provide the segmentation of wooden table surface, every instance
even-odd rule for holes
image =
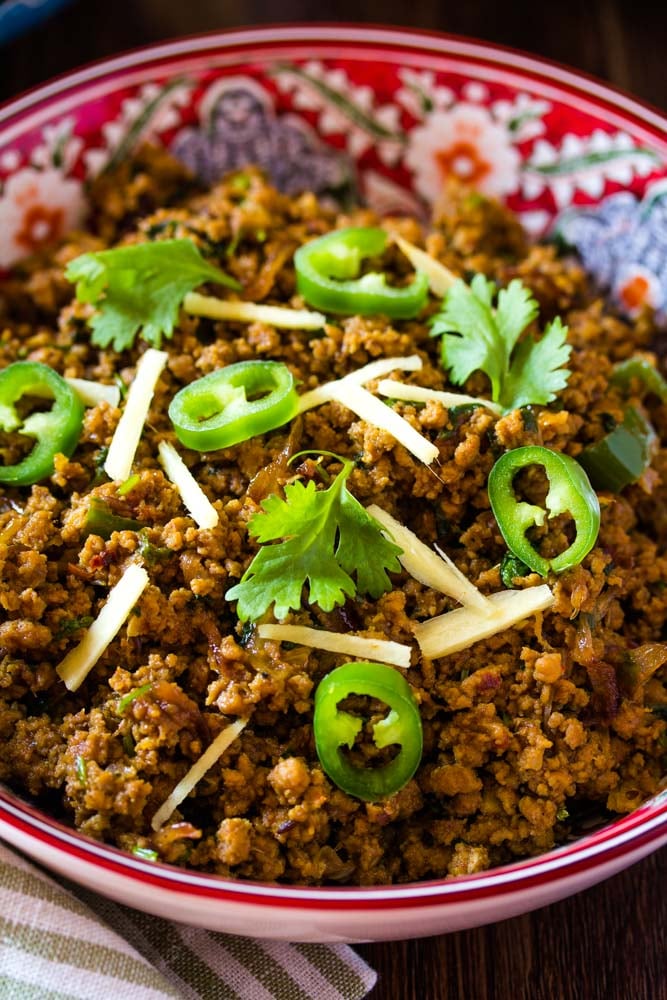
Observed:
[[[78,0],[41,28],[0,51],[0,100],[88,61],[157,40],[200,31],[271,22],[330,20],[402,24],[457,33],[513,46],[568,64],[604,79],[663,109],[667,109],[667,74],[666,70],[667,4],[646,0],[563,0],[546,5],[536,0],[446,2],[442,0],[340,0],[329,8],[316,0],[112,0]],[[663,850],[618,876],[575,897],[527,915],[479,929],[420,940],[360,946],[359,950],[380,973],[372,1000],[667,1000],[667,962],[664,955],[667,932],[667,850]]]

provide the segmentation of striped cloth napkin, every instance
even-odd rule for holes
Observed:
[[[179,1000],[361,1000],[374,985],[377,974],[347,945],[291,944],[247,939],[174,923],[113,903],[85,890],[55,880],[17,854],[0,844],[0,999],[5,1000]]]

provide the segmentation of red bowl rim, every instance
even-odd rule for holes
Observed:
[[[374,909],[450,905],[473,900],[479,901],[556,883],[579,874],[587,874],[646,845],[651,851],[667,840],[667,790],[620,819],[567,845],[519,862],[505,865],[472,875],[389,886],[349,887],[309,887],[241,881],[142,860],[117,848],[95,841],[48,817],[7,790],[0,788],[0,833],[4,823],[21,836],[26,836],[37,846],[55,849],[65,855],[91,864],[102,871],[168,890],[178,895],[246,903],[312,909]]]
[[[3,137],[1,129],[32,109],[37,103],[49,102],[63,92],[108,75],[117,74],[137,65],[163,61],[189,54],[202,54],[209,50],[281,47],[289,43],[319,44],[328,43],[338,46],[409,49],[435,55],[472,60],[478,65],[488,65],[524,77],[528,76],[558,87],[565,93],[585,98],[599,111],[601,107],[620,112],[636,126],[647,128],[653,138],[667,149],[667,113],[592,75],[547,58],[539,57],[512,47],[449,33],[376,24],[340,23],[326,21],[309,24],[299,22],[271,24],[247,28],[232,28],[189,35],[133,48],[116,55],[95,60],[75,70],[63,73],[0,104],[0,141]]]
[[[648,845],[650,851],[667,839],[667,790],[620,819],[572,843],[532,858],[469,876],[400,885],[345,888],[290,886],[238,881],[146,861],[86,837],[49,818],[8,791],[0,788],[0,831],[4,825],[20,836],[106,871],[179,894],[230,902],[297,907],[309,909],[370,909],[444,905],[499,896],[555,882],[602,866]],[[596,78],[559,63],[504,46],[450,34],[377,25],[322,23],[312,24],[288,23],[210,32],[148,45],[92,62],[79,69],[61,75],[0,105],[0,141],[4,140],[3,128],[26,129],[25,119],[39,104],[53,113],[52,103],[61,96],[102,78],[121,74],[139,64],[161,63],[190,54],[204,55],[207,51],[281,48],[290,43],[331,44],[356,48],[415,50],[497,68],[511,62],[511,74],[544,82],[570,97],[585,98],[592,108],[621,114],[625,122],[645,130],[667,150],[667,117],[662,111]]]

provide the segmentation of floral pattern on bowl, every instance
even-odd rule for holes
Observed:
[[[577,250],[587,270],[594,274],[603,289],[609,291],[622,309],[632,315],[647,305],[655,309],[659,318],[667,319],[667,180],[661,180],[649,186],[641,200],[626,192],[610,196],[592,209],[571,209],[563,213],[557,221],[554,233],[564,244]]]
[[[204,95],[199,108],[199,125],[184,128],[174,138],[170,150],[204,183],[210,185],[229,171],[252,164],[258,165],[266,170],[279,190],[292,195],[311,189],[319,193],[339,190],[352,182],[352,166],[348,158],[322,143],[312,128],[298,116],[289,114],[276,117],[267,92],[248,77],[234,77],[214,83]]]
[[[290,194],[309,188],[320,194],[357,192],[376,211],[426,214],[448,177],[456,177],[484,194],[502,199],[517,213],[530,233],[540,238],[556,224],[576,248],[581,233],[586,264],[597,274],[598,261],[584,248],[590,243],[583,217],[593,226],[594,204],[624,194],[626,208],[667,173],[667,153],[643,134],[636,135],[616,121],[544,87],[540,81],[520,80],[508,69],[475,75],[475,65],[434,69],[404,57],[399,64],[366,62],[346,55],[296,58],[291,50],[289,59],[278,57],[251,65],[240,58],[181,68],[176,60],[136,73],[132,85],[111,74],[98,89],[92,108],[83,89],[73,93],[65,114],[54,112],[33,128],[22,131],[0,155],[0,267],[6,268],[85,220],[85,182],[120,161],[143,140],[162,142],[208,185],[225,172],[254,161],[264,167],[280,189]],[[621,302],[633,303],[638,295],[655,304],[665,301],[664,271],[645,264],[645,247],[634,271],[610,280]],[[603,224],[617,208],[603,207]]]

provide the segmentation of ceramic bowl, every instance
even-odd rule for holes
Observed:
[[[648,302],[662,313],[667,309],[667,120],[658,112],[589,78],[525,55],[462,39],[395,29],[317,25],[242,30],[175,41],[123,55],[70,74],[17,99],[0,110],[0,268],[6,268],[86,218],[86,180],[123,158],[139,142],[148,138],[166,145],[205,181],[252,161],[266,168],[280,188],[290,194],[309,187],[323,194],[359,194],[377,211],[424,214],[448,175],[456,175],[509,204],[535,238],[554,235],[579,251],[587,267],[623,309],[632,312]],[[126,904],[216,930],[296,941],[377,940],[434,934],[495,921],[550,903],[604,879],[667,842],[667,791],[624,818],[542,856],[467,877],[383,888],[303,888],[232,881],[147,862],[82,837],[5,791],[0,792],[0,835],[57,872]]]

